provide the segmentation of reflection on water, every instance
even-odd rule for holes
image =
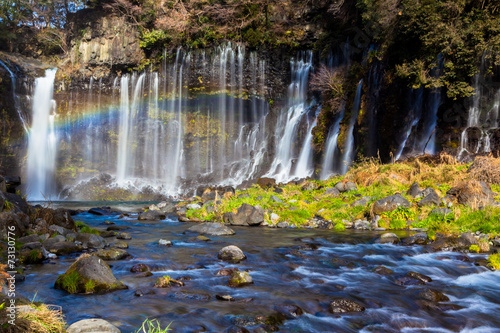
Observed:
[[[77,256],[63,257],[50,263],[31,267],[26,280],[19,288],[24,295],[31,298],[36,294],[37,299],[62,306],[68,324],[84,318],[99,317],[118,325],[123,332],[132,332],[147,318],[156,317],[165,325],[171,322],[175,332],[221,332],[232,325],[248,320],[248,316],[273,314],[276,305],[293,304],[301,307],[306,314],[284,323],[280,332],[499,332],[500,294],[500,272],[491,272],[473,263],[476,256],[472,256],[470,262],[461,261],[463,256],[455,253],[427,253],[424,248],[373,244],[375,233],[338,232],[322,230],[290,230],[259,228],[235,228],[236,235],[223,237],[210,236],[211,242],[195,242],[192,233],[183,233],[191,224],[171,221],[139,222],[135,218],[119,219],[115,216],[95,216],[85,213],[74,217],[104,231],[106,220],[130,227],[127,231],[132,237],[128,251],[134,258],[127,260],[109,262],[115,275],[130,288],[103,295],[71,295],[52,288],[57,276],[65,271]],[[394,278],[411,270],[430,276],[433,280],[428,286],[449,296],[450,302],[465,308],[457,311],[426,310],[418,305],[416,296],[423,286],[400,287],[394,284]],[[335,317],[327,312],[329,301],[335,297],[348,297],[367,305],[364,313]],[[220,268],[233,266],[249,271],[254,281],[253,285],[235,289],[226,286],[228,278],[214,275]],[[247,255],[248,259],[237,265],[222,262],[216,259],[218,249],[231,244],[239,246]],[[187,277],[186,286],[181,288],[152,289],[155,279],[165,274],[173,278]],[[153,277],[137,277],[128,270],[136,263],[146,263],[153,268]],[[251,302],[245,303],[217,301],[215,295],[231,294],[235,299],[254,298]],[[393,270],[393,275],[383,276],[370,272],[381,264]],[[147,203],[117,203],[120,209],[136,210]],[[91,203],[63,203],[66,208],[82,208],[96,206]],[[160,247],[157,242],[161,238],[173,241],[173,247]],[[133,296],[137,289],[144,293],[143,297]]]

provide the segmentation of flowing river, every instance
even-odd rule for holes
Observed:
[[[270,317],[280,305],[298,305],[305,313],[294,319],[285,320],[279,327],[279,332],[500,332],[500,271],[493,272],[476,263],[486,256],[447,252],[429,253],[425,247],[378,244],[374,243],[377,233],[348,231],[339,233],[332,230],[302,230],[236,227],[234,236],[209,236],[210,242],[195,241],[197,235],[186,231],[193,223],[179,223],[172,219],[150,222],[138,221],[134,215],[118,220],[119,215],[101,216],[82,213],[73,218],[101,231],[108,227],[103,221],[112,221],[115,225],[131,227],[126,232],[132,236],[128,251],[132,258],[108,263],[116,277],[127,285],[129,289],[101,295],[71,295],[53,287],[58,275],[64,273],[78,255],[61,257],[42,265],[33,265],[26,273],[26,279],[19,287],[24,296],[62,307],[68,324],[87,318],[103,318],[118,326],[122,332],[135,332],[146,318],[156,318],[165,326],[170,323],[175,332],[221,332],[232,326],[243,326],[251,332],[260,332],[255,317]],[[360,303],[367,309],[363,312],[337,316],[328,312],[328,304],[336,297],[347,297]],[[238,289],[227,286],[228,276],[216,276],[218,270],[230,267],[237,267],[250,273],[255,283]],[[430,309],[420,306],[417,294],[425,288],[437,290],[451,298],[449,302],[440,303],[440,309]],[[246,253],[247,259],[238,264],[230,264],[217,259],[218,250],[227,245],[236,245]],[[399,286],[394,281],[411,270],[431,277],[433,281],[424,286]],[[152,287],[156,279],[162,276],[169,276],[174,279],[185,278],[185,286],[157,289]],[[136,263],[144,263],[152,267],[153,277],[139,277],[129,270]],[[381,265],[395,272],[384,277],[371,271]],[[216,300],[216,295],[231,295],[237,301],[229,302]],[[173,246],[167,247],[158,244],[159,238],[173,241]],[[129,205],[121,205],[120,209],[134,209]],[[141,290],[144,296],[135,296],[136,290]],[[398,235],[403,238],[409,234],[403,232]]]

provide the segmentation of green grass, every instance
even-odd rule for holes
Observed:
[[[90,227],[85,223],[80,221],[76,221],[75,224],[78,228],[80,233],[89,233],[99,235],[100,233],[98,230]]]
[[[80,276],[77,272],[73,271],[74,272],[66,273],[62,278],[62,284],[63,288],[69,292],[71,294],[73,294],[77,292],[77,285],[80,280]]]
[[[85,284],[84,288],[86,293],[93,293],[95,290],[96,285],[94,281],[92,280],[88,280]]]
[[[161,325],[157,319],[146,319],[142,324],[141,328],[140,328],[135,332],[138,333],[165,333],[172,330],[169,326],[173,323],[169,323],[166,328],[161,328]]]

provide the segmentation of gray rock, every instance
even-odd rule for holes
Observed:
[[[106,321],[102,319],[85,319],[74,323],[67,329],[67,333],[93,333],[91,332],[98,333],[122,333],[117,327]]]
[[[97,249],[101,249],[105,247],[107,243],[106,242],[104,238],[98,235],[89,233],[78,233],[76,236],[76,241],[78,241],[82,243],[83,247],[88,248]]]
[[[162,220],[166,218],[166,214],[159,211],[152,210],[148,210],[148,211],[140,213],[138,216],[138,220]]]
[[[340,191],[336,188],[334,187],[332,188],[327,188],[323,194],[325,196],[329,196],[336,197],[340,195]]]
[[[447,194],[452,196],[456,198],[459,204],[468,205],[477,205],[478,203],[485,204],[489,204],[493,203],[496,193],[492,192],[491,187],[486,183],[482,181],[469,181],[460,186],[458,186],[450,189]]]
[[[242,250],[237,247],[233,245],[232,245],[224,247],[220,250],[218,254],[218,258],[225,261],[236,262],[246,259],[246,257]]]
[[[53,212],[53,216],[52,221],[53,219],[53,224],[72,230],[76,231],[76,226],[74,220],[73,220],[69,211],[65,209],[61,208],[58,209],[54,211]]]
[[[384,233],[378,238],[376,242],[381,244],[392,243],[390,244],[395,244],[399,243],[399,238],[396,234],[392,233]]]
[[[160,239],[158,242],[159,245],[166,246],[172,246],[173,244],[172,242],[168,240]]]
[[[264,222],[265,213],[263,209],[259,206],[255,206],[255,207],[245,203],[243,203],[238,209],[236,214],[228,214],[228,222],[233,225],[248,226],[255,226],[260,224]]]
[[[414,244],[420,245],[424,245],[428,243],[428,237],[427,233],[423,232],[421,232],[407,238],[403,240],[403,244],[408,245],[416,245]]]
[[[415,197],[416,198],[423,198],[433,193],[435,193],[437,194],[433,188],[429,187],[426,188],[418,193]]]
[[[358,304],[358,303],[346,298],[337,298],[330,303],[329,307],[329,311],[334,314],[337,314],[353,312],[361,312],[365,310],[365,309],[362,305]]]
[[[132,238],[129,233],[124,232],[120,232],[122,233],[118,233],[116,236],[117,239],[126,240],[131,240]]]
[[[66,240],[66,238],[65,237],[61,235],[58,235],[54,237],[48,239],[43,242],[43,246],[48,249],[49,248],[54,244],[61,242],[65,242]]]
[[[418,183],[413,183],[407,192],[407,195],[409,195],[415,198],[418,194],[422,191]]]
[[[72,242],[64,241],[60,241],[62,242],[57,242],[46,245],[45,244],[43,245],[46,250],[57,255],[65,255],[73,253],[81,252],[82,251],[82,247],[78,244]]]
[[[120,260],[124,259],[129,256],[128,252],[122,249],[116,248],[111,248],[109,249],[101,249],[94,253],[94,255],[104,260]]]
[[[422,281],[423,283],[427,283],[432,282],[432,279],[429,277],[417,272],[415,272],[411,271],[407,273],[406,276]]]
[[[429,289],[423,289],[418,295],[420,298],[428,301],[435,302],[447,302],[450,300],[447,296],[440,292],[435,290]]]
[[[0,239],[7,239],[8,235],[9,227],[14,226],[14,231],[12,231],[16,237],[20,237],[24,235],[29,226],[29,216],[26,220],[27,215],[23,213],[19,213],[17,214],[11,211],[7,211],[9,212],[4,212],[0,213]]]
[[[369,230],[370,228],[370,222],[369,222],[365,220],[356,220],[354,223],[354,229],[363,230]]]
[[[304,191],[309,191],[318,189],[320,187],[317,183],[309,181],[305,181],[301,186],[301,190]]]
[[[273,224],[276,224],[278,221],[280,217],[275,213],[271,213],[270,215],[270,219]]]
[[[30,235],[18,238],[17,241],[17,242],[21,243],[25,243],[40,242],[41,239],[39,235],[33,234],[31,235]]]
[[[367,196],[365,196],[361,198],[356,200],[352,203],[351,202],[351,207],[363,206],[367,206],[369,202],[371,199],[371,197]]]
[[[235,272],[234,270],[229,281],[229,286],[232,287],[239,287],[253,283],[253,280],[249,273],[248,273],[244,271],[240,271],[236,270]]]
[[[447,195],[441,199],[441,203],[447,208],[452,208],[454,203],[454,198],[452,196],[448,195]]]
[[[440,198],[437,194],[434,189],[430,188],[429,188],[425,190],[421,193],[427,191],[428,193],[423,199],[418,202],[418,206],[420,207],[429,206],[439,206],[441,202]]]
[[[433,208],[429,214],[429,215],[433,214],[443,216],[453,213],[453,211],[447,208],[435,208],[434,210]]]
[[[277,228],[288,228],[290,226],[289,222],[285,221],[280,221],[282,222],[278,222],[276,225]]]
[[[64,274],[59,276],[55,284],[55,288],[65,290],[71,293],[107,292],[120,289],[128,289],[125,285],[116,279],[108,265],[100,258],[96,256],[92,256],[88,254],[83,254],[72,264]],[[68,288],[69,285],[63,282],[71,275],[78,277],[73,285]],[[93,287],[90,292],[87,284],[89,281],[93,281]]]
[[[346,182],[339,182],[334,186],[340,193],[352,191],[358,189],[356,184],[354,182],[348,181]]]
[[[379,225],[378,224],[381,219],[382,218],[378,215],[375,215],[372,219],[370,223],[370,227],[373,231],[374,230],[378,229]]]
[[[192,203],[187,205],[186,204],[186,208],[192,210],[190,209],[194,210],[198,210],[202,208],[202,206],[200,204],[196,203]]]
[[[283,203],[283,200],[276,196],[272,195],[270,198],[270,200],[275,202],[278,203]]]
[[[73,231],[57,225],[50,225],[49,228],[49,233],[53,234],[56,233],[56,234],[65,236],[68,234],[73,232]]]
[[[197,232],[199,233],[216,236],[234,235],[235,234],[234,230],[233,230],[227,226],[221,223],[211,222],[207,222],[209,223],[203,223],[195,225],[187,229],[190,231]]]
[[[128,249],[129,247],[128,243],[127,243],[124,241],[118,241],[114,244],[114,248],[115,247],[119,249]]]
[[[393,211],[399,207],[408,208],[412,207],[411,203],[400,194],[399,193],[394,195],[378,200],[373,204],[373,213],[379,215],[383,213]]]

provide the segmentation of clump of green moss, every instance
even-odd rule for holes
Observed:
[[[497,254],[491,254],[488,259],[488,262],[489,266],[496,270],[500,270],[500,253],[495,253]]]

